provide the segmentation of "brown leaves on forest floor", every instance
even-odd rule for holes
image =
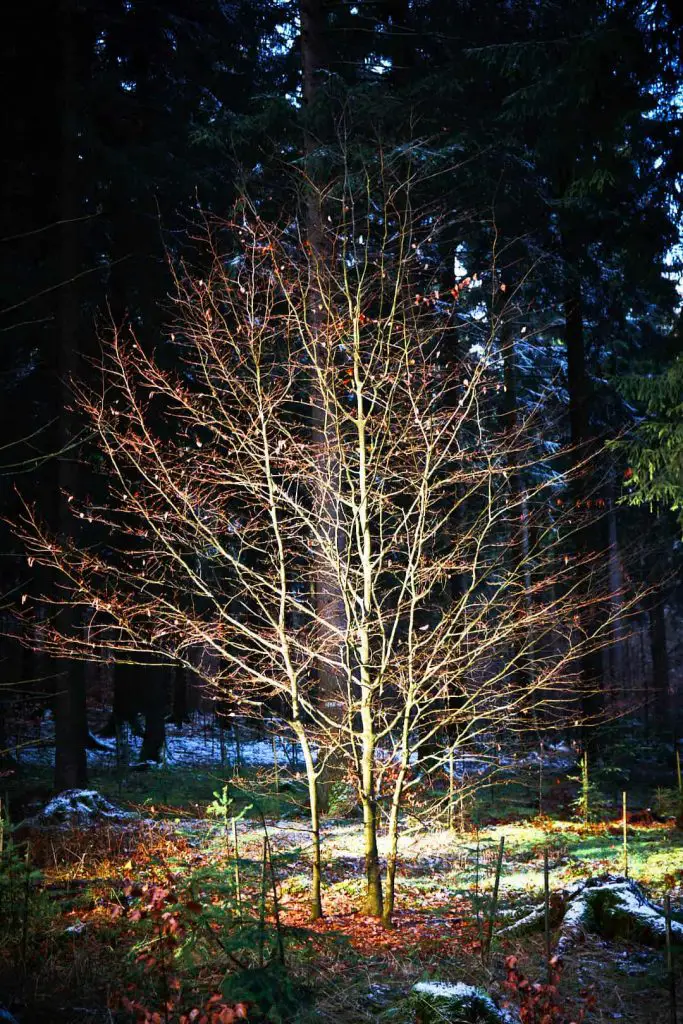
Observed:
[[[409,956],[438,952],[446,957],[455,952],[476,952],[480,947],[475,926],[465,918],[470,912],[469,901],[445,907],[397,909],[394,914],[392,927],[388,928],[377,918],[369,916],[358,910],[356,901],[340,892],[327,897],[324,918],[311,923],[308,905],[303,901],[287,904],[282,909],[282,920],[285,925],[307,928],[311,934],[331,935],[347,940],[355,952],[366,958],[402,952]]]

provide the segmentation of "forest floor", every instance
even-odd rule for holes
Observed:
[[[431,979],[480,985],[518,1013],[520,994],[506,989],[506,957],[517,956],[519,970],[532,981],[546,982],[543,934],[498,936],[505,924],[542,899],[544,850],[548,850],[551,893],[578,878],[623,871],[623,838],[619,819],[584,826],[565,813],[571,785],[563,778],[546,793],[547,817],[534,814],[528,788],[514,780],[480,795],[460,829],[444,829],[431,812],[427,793],[405,815],[400,845],[394,928],[386,929],[363,913],[362,825],[339,792],[335,814],[324,825],[324,919],[309,922],[310,844],[300,781],[273,777],[272,766],[247,768],[227,779],[229,804],[221,802],[225,774],[211,762],[118,777],[103,771],[92,786],[135,816],[128,819],[31,834],[30,865],[25,864],[20,832],[12,855],[7,834],[0,885],[0,1000],[20,1022],[128,1022],[228,1024],[244,1011],[248,1020],[404,1023],[397,1008],[415,981]],[[647,1024],[670,1021],[665,951],[589,934],[565,959],[551,1016],[526,1016],[529,1024],[559,1024],[577,1020]],[[628,825],[628,870],[658,903],[668,893],[676,910],[683,908],[683,835],[672,824],[642,815]],[[490,958],[485,951],[496,857],[502,835],[506,840]],[[42,779],[35,765],[24,792],[37,798]],[[675,965],[679,989],[683,981],[683,956]],[[231,821],[234,814],[239,855],[235,858]]]

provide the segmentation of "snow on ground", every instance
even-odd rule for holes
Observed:
[[[482,989],[460,982],[455,983],[432,981],[428,982],[420,982],[413,986],[412,992],[417,996],[432,1002],[434,1011],[445,1019],[455,1019],[448,1011],[467,1014],[467,1020],[474,1020],[471,1014],[475,1014],[478,1020],[483,1013],[488,1021],[496,1020],[504,1024],[512,1024],[515,1019],[509,1012],[498,1008],[488,994]],[[439,1003],[443,1006],[441,1013]]]
[[[213,715],[201,715],[180,729],[171,724],[167,726],[166,739],[162,762],[171,767],[191,767],[200,765],[247,766],[273,766],[275,749],[279,766],[300,770],[303,766],[298,744],[289,738],[275,735],[274,729],[280,726],[276,721],[265,723],[265,731],[260,735],[251,727],[240,724],[237,739],[233,729],[221,731]],[[52,765],[54,755],[54,726],[51,714],[47,711],[38,726],[30,734],[17,737],[8,752],[20,763]],[[87,749],[88,763],[91,767],[113,767],[122,763],[134,764],[139,761],[142,739],[132,734],[127,726],[123,730],[117,750],[117,740],[96,738],[102,749]]]
[[[287,732],[287,724],[276,719],[265,720],[260,730],[250,724],[234,719],[235,725],[222,730],[213,714],[202,714],[194,717],[190,723],[179,728],[171,724],[167,726],[163,762],[169,766],[190,767],[201,765],[242,766],[274,766],[274,750],[279,766],[299,771],[303,769],[303,761],[298,744]],[[456,752],[453,761],[454,776],[460,780],[482,776],[494,770],[509,770],[539,768],[541,755],[537,750],[515,758],[499,753],[493,756]],[[14,739],[8,751],[19,763],[51,765],[54,757],[54,724],[50,711],[46,711],[40,722]],[[87,749],[88,762],[91,767],[109,768],[138,762],[142,741],[125,725],[118,747],[115,740],[98,740],[101,749]],[[543,751],[543,770],[562,771],[574,764],[576,759],[573,749],[563,744],[545,747]],[[426,770],[448,773],[450,769],[448,756],[445,752],[443,758],[427,759]],[[391,754],[378,749],[377,759],[384,762]],[[415,763],[417,754],[413,754],[411,761]]]

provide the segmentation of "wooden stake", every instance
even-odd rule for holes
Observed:
[[[239,857],[237,838],[236,821],[234,817],[231,819],[234,856],[234,869],[235,885],[236,901],[238,912],[238,917],[241,922],[241,889],[240,880]]]
[[[267,840],[265,836],[263,840],[262,859],[261,890],[259,921],[259,965],[262,969],[264,963],[265,927],[267,888]]]
[[[677,1024],[676,987],[674,970],[673,965],[672,942],[671,915],[670,897],[668,893],[664,898],[664,903],[666,927],[666,946],[667,968],[670,1010],[670,1024]]]
[[[623,845],[623,853],[624,875],[628,879],[628,856],[627,833],[627,795],[626,791],[622,791],[622,823]]]
[[[276,797],[279,797],[279,770],[277,754],[277,747],[275,734],[272,738],[273,763],[274,767],[274,777]]]
[[[448,758],[449,764],[449,789],[448,812],[447,826],[449,830],[453,830],[454,824],[454,747],[451,745]]]
[[[488,931],[486,943],[486,959],[490,959],[490,953],[492,941],[495,917],[497,909],[499,886],[503,860],[505,837],[501,836],[500,843],[496,865],[496,871],[488,924]]]
[[[550,935],[549,875],[549,865],[548,848],[546,844],[544,851],[544,926],[545,946],[546,960],[548,975],[548,983],[552,985],[552,972],[550,964],[551,958]]]
[[[680,752],[677,746],[676,751],[676,760],[677,782],[678,787],[679,795],[683,794],[683,783],[681,769],[681,763]]]

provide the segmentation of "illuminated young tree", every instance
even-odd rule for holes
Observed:
[[[582,607],[601,598],[600,552],[581,555],[593,586],[576,588],[581,572],[566,540],[579,521],[566,497],[571,460],[539,439],[551,427],[542,404],[501,421],[502,380],[497,317],[460,315],[471,281],[451,282],[446,293],[423,283],[434,218],[410,214],[410,182],[385,188],[383,201],[325,201],[325,241],[317,253],[300,240],[295,224],[281,231],[265,225],[245,203],[237,224],[207,226],[211,270],[202,279],[184,268],[177,275],[175,333],[154,355],[141,346],[131,329],[116,330],[104,343],[101,388],[77,393],[97,440],[107,489],[102,499],[68,501],[85,526],[78,544],[49,536],[35,511],[27,510],[23,533],[31,558],[60,570],[66,586],[61,600],[84,610],[83,628],[67,635],[54,618],[41,642],[56,653],[86,658],[163,657],[198,668],[215,692],[258,714],[263,702],[277,699],[301,745],[307,774],[313,842],[313,915],[321,914],[319,777],[328,756],[345,765],[363,808],[368,913],[392,919],[400,808],[411,770],[425,745],[444,737],[461,747],[536,726],[555,727],[577,715],[577,658],[610,640],[609,609],[588,637],[580,628]],[[389,847],[386,893],[382,885],[377,839],[381,802],[388,805]],[[320,601],[321,590],[341,603],[341,613],[327,614]]]

